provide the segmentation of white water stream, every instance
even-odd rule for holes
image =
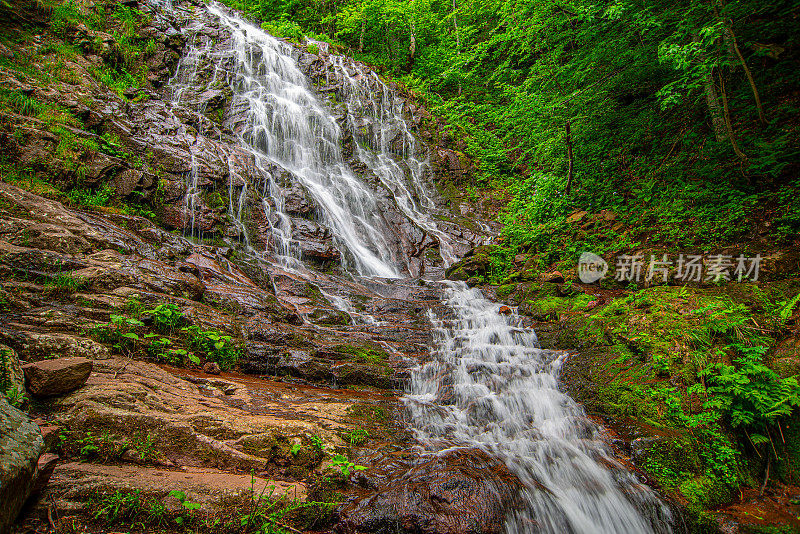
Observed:
[[[539,349],[535,332],[517,326],[519,317],[500,315],[497,304],[485,299],[479,290],[469,288],[461,282],[447,282],[444,300],[449,313],[442,317],[431,316],[435,327],[435,347],[432,360],[413,371],[411,391],[405,398],[417,436],[426,448],[436,451],[452,447],[478,447],[502,459],[527,487],[526,509],[508,520],[508,532],[586,533],[670,533],[671,513],[655,494],[614,460],[607,445],[599,439],[600,429],[588,419],[582,408],[558,388],[558,375],[564,353]]]
[[[600,429],[587,418],[582,408],[558,388],[559,353],[539,350],[534,332],[517,326],[517,317],[499,315],[498,306],[463,284],[445,283],[442,291],[448,313],[430,317],[436,330],[431,360],[413,371],[411,390],[404,398],[418,439],[424,447],[435,452],[455,447],[479,447],[503,460],[526,486],[525,508],[508,519],[507,532],[588,533],[671,533],[671,515],[667,506],[616,461],[600,437]],[[230,36],[230,45],[215,61],[227,61],[226,82],[233,93],[232,108],[246,114],[245,128],[240,132],[241,146],[253,155],[263,175],[263,196],[271,198],[275,213],[271,231],[280,244],[279,255],[289,263],[298,259],[291,246],[291,220],[283,213],[282,190],[267,168],[274,163],[294,175],[323,211],[323,224],[332,230],[338,244],[348,252],[351,273],[361,276],[399,277],[403,258],[395,258],[385,236],[389,230],[380,215],[377,196],[346,164],[342,154],[342,132],[333,115],[318,96],[292,57],[292,47],[213,3],[204,8]],[[416,141],[403,117],[403,104],[374,73],[334,58],[334,68],[344,79],[349,121],[347,127],[355,141],[354,156],[376,175],[382,187],[390,192],[399,210],[414,224],[439,240],[441,255],[448,263],[456,259],[447,237],[427,214],[433,206],[422,180],[428,162],[417,153]],[[187,72],[175,78],[191,85],[199,55],[211,53],[209,40],[194,43],[181,65]],[[235,191],[231,184],[229,213],[242,227],[246,189]],[[349,303],[337,297],[333,305],[346,310]],[[198,185],[189,184],[188,204]]]

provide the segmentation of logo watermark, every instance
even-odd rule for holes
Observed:
[[[608,264],[602,257],[590,252],[583,252],[578,260],[577,272],[579,279],[584,283],[593,283],[603,278],[606,274],[608,270]]]
[[[682,282],[706,282],[717,283],[729,281],[758,281],[762,259],[759,253],[754,257],[747,257],[742,254],[737,256],[720,254],[710,255],[680,254],[676,257],[665,254],[658,256],[651,254],[648,262],[644,255],[620,255],[615,258],[614,280],[620,281],[639,282],[643,280],[647,282],[653,281],[665,283],[672,279]],[[585,252],[580,255],[577,267],[577,274],[582,283],[591,283],[604,279],[609,269],[608,263],[602,257],[590,252]]]

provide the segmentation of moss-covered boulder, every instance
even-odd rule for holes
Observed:
[[[474,277],[483,277],[491,270],[492,258],[492,254],[501,248],[494,245],[483,245],[472,249],[466,254],[464,258],[450,266],[446,271],[445,275],[448,279],[453,280],[466,281]]]

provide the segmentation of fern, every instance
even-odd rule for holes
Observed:
[[[708,391],[713,395],[706,404],[707,408],[719,411],[729,418],[732,427],[761,427],[773,424],[783,417],[790,415],[794,407],[800,406],[800,385],[795,377],[782,378],[774,371],[765,365],[761,359],[768,349],[764,346],[746,347],[739,345],[730,346],[743,355],[735,360],[736,366],[717,363],[699,374],[707,377],[710,384]]]

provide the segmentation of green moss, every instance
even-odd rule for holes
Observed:
[[[520,313],[531,316],[538,320],[544,321],[551,320],[557,320],[560,313],[565,312],[572,309],[572,302],[568,299],[560,297],[547,297],[535,300],[528,300],[522,303],[519,308]]]
[[[213,209],[222,208],[226,206],[227,204],[225,200],[219,191],[209,191],[204,194],[204,198],[206,205]]]
[[[389,356],[387,352],[378,346],[373,344],[363,344],[359,345],[349,344],[343,344],[331,347],[327,350],[337,353],[348,356],[348,360],[358,363],[362,363],[375,365],[388,366],[388,360]]]
[[[543,283],[527,283],[521,285],[522,298],[525,300],[534,300],[540,298],[560,296],[558,284],[547,282]]]
[[[378,422],[383,423],[388,422],[388,415],[386,409],[383,407],[370,404],[360,403],[349,406],[346,412],[348,417],[355,419],[368,421],[374,423]]]
[[[501,299],[505,299],[515,292],[518,286],[516,283],[508,283],[510,284],[501,285],[496,291],[497,297]]]
[[[719,479],[706,476],[698,476],[681,482],[678,488],[683,497],[690,503],[690,507],[701,510],[716,507],[729,501],[734,495],[731,487],[725,484]]]

